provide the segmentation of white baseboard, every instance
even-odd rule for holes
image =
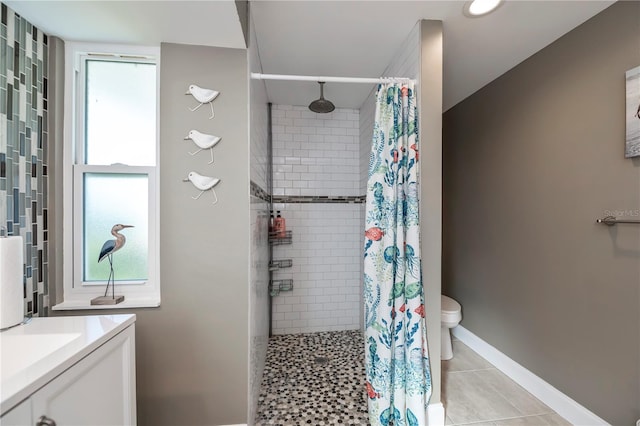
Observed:
[[[442,403],[434,403],[428,405],[427,412],[427,424],[430,426],[444,426],[445,422],[445,411],[444,407]]]
[[[574,425],[605,426],[611,425],[557,389],[504,354],[462,326],[458,326],[452,329],[452,334],[465,344],[484,358],[533,395],[552,409],[562,417]]]

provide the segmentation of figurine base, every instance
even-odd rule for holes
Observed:
[[[119,296],[115,296],[115,298],[114,298],[110,296],[103,296],[97,297],[91,300],[91,305],[113,305],[118,304],[124,301],[125,297],[121,295]]]

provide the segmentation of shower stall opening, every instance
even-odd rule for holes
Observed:
[[[317,77],[321,96],[307,107],[270,104],[271,199],[270,258],[271,333],[258,412],[258,424],[320,422],[340,413],[356,424],[425,424],[426,409],[431,389],[420,265],[417,185],[418,141],[414,82],[409,79],[378,79],[373,103],[375,123],[370,118],[373,110],[366,108],[364,123],[357,109],[336,108],[324,95],[324,77]],[[383,366],[385,362],[403,366],[397,373]],[[396,301],[379,304],[381,292],[384,299],[391,294]],[[251,74],[257,79],[282,76]],[[328,404],[320,406],[315,395]],[[296,394],[305,394],[307,398],[295,399]]]
[[[417,360],[428,352],[440,354],[440,327],[442,202],[441,127],[442,123],[442,22],[421,20],[415,24],[379,75],[408,77],[413,80],[419,115],[421,189],[420,200],[422,241],[418,244],[406,241],[411,250],[384,238],[375,226],[365,225],[365,211],[373,208],[364,197],[368,189],[369,163],[376,119],[376,91],[380,84],[412,82],[377,78],[271,75],[262,73],[277,67],[277,63],[260,60],[254,51],[251,73],[254,104],[252,143],[256,168],[251,179],[274,187],[265,195],[261,213],[268,220],[270,206],[285,219],[292,244],[263,245],[258,251],[261,255],[259,266],[270,263],[270,271],[256,267],[255,291],[262,294],[252,327],[264,333],[259,336],[261,347],[255,351],[255,371],[252,392],[253,401],[259,400],[256,424],[336,424],[340,418],[346,424],[444,424],[445,416],[440,394],[441,379],[440,362],[432,363],[429,380],[432,384],[429,405],[415,410],[427,412],[428,420],[414,418],[398,405],[391,406],[386,398],[390,393],[387,383],[369,379],[376,376],[367,366],[380,366],[380,360],[365,363],[365,354],[371,358],[371,338],[378,342],[382,336],[367,335],[377,320],[407,318],[407,305],[384,304],[387,310],[365,324],[364,269],[365,242],[370,255],[393,262],[397,255],[408,253],[416,265],[416,244],[422,253],[424,305],[410,307],[412,316],[425,316],[429,349],[408,353],[404,360]],[[271,101],[273,106],[273,146],[268,149],[265,108],[259,107]],[[315,113],[307,107],[319,96],[335,104],[331,113]],[[272,172],[263,177],[263,154],[273,148]],[[417,152],[403,141],[404,152],[396,154],[399,162]],[[374,200],[400,205],[384,192],[377,191]],[[267,350],[266,324],[273,324]],[[277,288],[277,296],[266,297],[269,279],[272,293]],[[419,285],[412,281],[408,292],[414,295]],[[303,80],[309,83],[291,83],[270,80]],[[407,289],[398,283],[397,294],[404,295]],[[381,359],[389,360],[386,354],[376,348]],[[268,249],[274,253],[269,262],[265,259]],[[405,400],[405,395],[399,392],[395,401]],[[387,157],[395,160],[395,152],[386,152]],[[356,384],[355,388],[344,385],[345,381]],[[346,87],[344,83],[367,83]],[[336,63],[336,68],[347,69],[342,64]],[[369,412],[373,400],[378,405]],[[318,85],[324,81],[322,93]]]
[[[364,345],[362,330],[362,257],[365,189],[362,182],[367,169],[361,167],[361,158],[370,154],[370,140],[361,147],[360,110],[338,107],[327,113],[315,113],[306,106],[271,105],[272,209],[275,217],[279,211],[285,222],[286,232],[284,240],[274,231],[271,235],[271,331],[256,420],[257,425],[278,424],[336,424],[343,420],[352,424],[368,424],[367,404],[365,394]],[[326,105],[336,85],[326,84],[321,105]],[[283,289],[281,283],[292,283]]]

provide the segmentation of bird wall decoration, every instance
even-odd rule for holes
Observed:
[[[218,201],[217,195],[213,189],[221,180],[217,178],[201,175],[197,172],[191,171],[188,175],[183,181],[186,182],[190,181],[197,189],[201,191],[196,197],[191,197],[195,200],[199,199],[202,194],[207,190],[211,190],[214,197],[214,201],[213,204],[216,204]]]
[[[192,153],[190,151],[189,154],[193,156],[201,151],[206,149],[210,149],[211,153],[211,161],[207,164],[211,164],[214,162],[213,151],[213,147],[219,143],[221,139],[220,137],[212,135],[202,133],[196,130],[191,130],[188,134],[183,140],[192,140],[199,148],[198,150]]]
[[[220,92],[216,91],[212,89],[208,89],[200,87],[194,84],[191,84],[188,89],[185,95],[192,95],[200,104],[193,108],[188,109],[193,112],[202,106],[203,104],[208,103],[211,108],[211,115],[209,119],[215,118],[215,115],[212,102],[216,99]]]
[[[133,225],[116,224],[111,228],[111,233],[115,238],[115,240],[107,240],[103,245],[99,254],[98,263],[99,263],[106,258],[108,258],[110,266],[110,272],[104,296],[95,298],[91,300],[91,305],[116,304],[124,300],[124,296],[115,297],[115,280],[113,264],[113,254],[124,246],[126,242],[125,236],[119,233],[121,231],[126,228],[133,228]],[[110,299],[107,295],[110,284],[112,289],[112,296]]]

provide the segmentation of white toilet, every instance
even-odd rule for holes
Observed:
[[[441,295],[441,360],[450,360],[453,356],[450,329],[457,326],[462,319],[461,310],[461,305],[455,300],[444,295]]]

